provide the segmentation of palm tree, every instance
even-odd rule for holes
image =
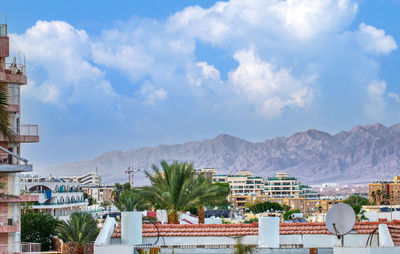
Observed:
[[[215,205],[224,201],[227,197],[230,191],[228,186],[226,189],[223,185],[216,184],[212,184],[210,180],[205,178],[203,175],[199,175],[195,180],[194,187],[195,188],[194,192],[197,193],[198,205],[197,203],[198,213],[198,224],[204,224],[205,214],[204,207],[208,205]]]
[[[382,190],[377,190],[376,195],[377,195],[379,199],[379,203],[378,201],[379,205],[381,205],[382,199]]]
[[[142,199],[141,200],[140,195],[141,194],[136,191],[132,190],[125,190],[120,196],[119,201],[115,203],[116,207],[121,211],[128,211],[145,210],[146,206]]]
[[[9,106],[8,101],[8,88],[7,84],[3,83],[0,83],[0,134],[1,134],[10,141],[16,141],[16,133],[10,128],[9,115],[7,108]]]
[[[77,253],[79,254],[83,253],[83,244],[91,242],[95,240],[99,231],[97,227],[97,223],[89,213],[81,212],[71,214],[69,221],[65,222],[65,221],[61,222],[57,229],[60,237],[67,241],[71,241],[77,245]]]
[[[159,168],[153,164],[151,169],[155,172],[152,174],[147,171],[145,171],[146,176],[150,179],[152,185],[150,186],[143,187],[141,193],[141,197],[152,204],[157,209],[167,209],[168,223],[171,224],[179,224],[179,219],[178,212],[185,210],[192,207],[196,207],[200,204],[204,204],[200,200],[204,199],[204,186],[206,185],[199,186],[196,181],[194,168],[192,164],[175,162],[170,164],[163,160],[161,164],[163,171],[161,172]]]
[[[373,191],[371,192],[372,202],[373,200],[372,204],[376,204],[376,195],[375,191]]]

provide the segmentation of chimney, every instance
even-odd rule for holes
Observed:
[[[258,232],[259,230],[258,239],[258,243],[259,247],[264,248],[279,248],[280,246],[279,235],[279,226],[280,218],[278,217],[259,217],[258,222]]]
[[[136,211],[132,212],[121,212],[121,243],[124,245],[137,245],[142,244],[142,212],[139,212]]]

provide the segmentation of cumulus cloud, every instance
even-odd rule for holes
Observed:
[[[349,0],[285,0],[255,0],[251,1],[232,0],[225,2],[218,2],[208,8],[190,6],[163,20],[133,18],[125,22],[119,22],[113,28],[105,30],[99,35],[93,36],[62,21],[39,22],[22,34],[11,36],[13,48],[27,53],[33,80],[32,95],[45,102],[63,104],[91,101],[101,104],[105,102],[126,101],[114,91],[114,87],[105,77],[105,71],[117,71],[126,75],[130,82],[125,86],[132,86],[134,100],[151,107],[162,101],[167,101],[171,98],[183,98],[194,103],[205,105],[235,101],[240,103],[230,103],[230,107],[245,108],[250,105],[262,116],[278,116],[287,110],[306,108],[326,87],[336,85],[331,76],[342,76],[344,71],[353,78],[357,72],[369,73],[368,80],[379,79],[376,69],[379,64],[374,60],[370,60],[367,52],[375,54],[386,54],[397,48],[393,38],[382,30],[362,24],[356,32],[348,31],[358,11],[357,3]],[[238,66],[224,72],[210,60],[198,57],[195,46],[200,42],[223,51],[237,61]],[[352,85],[364,93],[364,81],[357,77],[352,80]],[[350,68],[342,67],[338,62],[343,61],[342,56],[354,54],[346,60]],[[227,72],[228,81],[221,80]],[[320,77],[316,83],[314,77]]]
[[[91,58],[89,37],[85,31],[77,29],[65,22],[61,21],[38,21],[35,25],[22,34],[10,34],[12,50],[25,52],[28,63],[28,74],[32,74],[30,82],[32,86],[28,86],[29,92],[26,96],[33,96],[44,102],[53,103],[63,106],[80,100],[80,103],[89,99],[91,94],[96,90],[98,96],[102,95],[111,97],[115,95],[111,86],[108,81],[104,79],[104,73],[98,68],[89,62]]]
[[[375,27],[361,23],[357,32],[357,37],[358,41],[365,51],[374,54],[387,54],[397,49],[397,45],[395,41],[392,36],[386,34],[384,30],[375,28]]]
[[[141,90],[141,94],[145,99],[145,103],[149,105],[153,106],[159,101],[164,100],[167,96],[167,92],[162,88],[156,88],[149,82],[145,82],[142,87]]]
[[[398,103],[400,104],[400,96],[398,94],[394,93],[388,93],[388,97],[392,98],[393,99]]]
[[[382,113],[384,112],[386,105],[385,98],[386,88],[387,86],[385,81],[381,80],[374,80],[367,86],[367,90],[366,90],[369,101],[368,102],[365,106],[364,109],[365,114],[370,118],[376,120],[382,117]]]
[[[238,94],[247,98],[249,102],[254,105],[257,109],[269,116],[275,116],[280,115],[282,109],[286,107],[305,107],[310,101],[312,97],[312,90],[302,81],[293,77],[288,69],[279,69],[271,63],[265,62],[258,58],[252,50],[244,50],[235,53],[234,58],[240,63],[237,69],[229,73],[229,81],[234,87]]]

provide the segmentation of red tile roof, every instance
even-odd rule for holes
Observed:
[[[251,235],[258,235],[258,226],[257,222],[252,224],[174,224],[158,224],[158,228],[161,236],[167,237],[168,236],[228,236]],[[314,222],[310,223],[280,223],[280,235],[299,234],[330,234],[325,225],[325,223]],[[387,224],[395,245],[400,246],[400,220],[396,220],[389,222],[357,222],[353,229],[359,234],[369,234],[378,227],[378,225],[383,223]],[[143,237],[157,237],[157,231],[153,224],[143,224]],[[121,237],[121,230],[119,224],[115,229],[112,237],[117,238]]]

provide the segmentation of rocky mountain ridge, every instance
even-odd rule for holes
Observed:
[[[108,152],[92,160],[85,161],[54,167],[48,170],[54,175],[79,174],[93,170],[97,167],[105,183],[120,182],[126,181],[127,177],[122,171],[129,166],[141,169],[150,169],[153,163],[157,164],[162,159],[169,161],[175,160],[193,162],[196,168],[212,167],[223,173],[233,173],[240,169],[252,170],[256,176],[273,176],[279,171],[286,171],[289,175],[298,177],[302,182],[309,184],[316,184],[326,182],[351,183],[360,183],[380,179],[390,179],[395,175],[400,175],[400,124],[387,127],[381,124],[374,124],[365,126],[357,126],[349,131],[343,131],[334,135],[314,129],[296,133],[288,137],[279,137],[255,143],[225,134],[220,135],[213,139],[206,139],[199,141],[173,145],[162,145],[130,150],[125,152],[119,151]],[[140,172],[135,175],[135,182],[140,185],[145,182],[144,174]]]

